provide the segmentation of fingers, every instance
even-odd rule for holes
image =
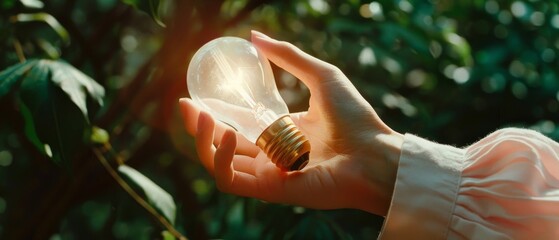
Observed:
[[[179,106],[183,119],[185,128],[189,134],[193,136],[196,134],[198,122],[198,116],[200,112],[199,108],[194,105],[191,99],[187,98],[181,98],[179,101]]]
[[[195,145],[201,162],[208,171],[213,175],[214,169],[214,162],[215,148],[213,144],[214,136],[214,132],[215,124],[212,117],[208,113],[204,112],[200,112],[198,119],[198,126],[197,131],[195,136],[196,138]]]
[[[331,77],[332,74],[340,71],[334,66],[316,58],[304,52],[290,43],[276,40],[256,31],[252,31],[252,36],[251,41],[268,59],[280,67],[293,74],[307,85],[312,92],[318,85],[318,81],[325,77]]]
[[[247,197],[252,197],[263,198],[263,192],[258,182],[262,180],[257,178],[253,175],[234,168],[233,165],[238,163],[245,164],[250,164],[242,167],[248,167],[255,166],[248,162],[248,157],[242,156],[246,158],[241,160],[238,155],[235,155],[236,139],[234,131],[228,129],[224,134],[220,144],[215,153],[214,166],[215,164],[215,176],[216,184],[219,190],[225,192]]]
[[[201,111],[193,102],[190,98],[182,98],[179,100],[179,104],[184,123],[185,128],[188,133],[193,136],[196,136],[198,127],[199,116]],[[247,155],[248,156],[255,157],[261,150],[253,143],[249,141],[243,136],[239,134],[237,138],[238,143],[237,154]],[[214,145],[218,145],[226,129],[230,129],[230,127],[220,122],[214,122]]]
[[[214,163],[216,176],[215,177],[218,188],[222,189],[226,189],[230,186],[233,181],[234,171],[232,164],[236,146],[236,137],[234,132],[230,130],[226,130],[223,136],[221,143],[217,149],[215,155]]]

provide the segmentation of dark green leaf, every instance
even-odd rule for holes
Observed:
[[[70,159],[76,153],[83,141],[83,135],[87,126],[87,122],[77,106],[72,103],[64,93],[52,83],[49,68],[50,60],[38,60],[22,81],[19,97],[21,101],[29,110],[29,114],[23,114],[24,117],[31,117],[39,140],[44,144],[41,150],[52,158],[54,162],[69,169],[71,165]],[[36,141],[30,137],[31,142]],[[33,134],[27,134],[28,138]],[[31,121],[27,118],[26,122]]]
[[[86,104],[87,96],[88,95],[94,99],[99,105],[103,105],[104,88],[92,79],[66,62],[58,61],[48,61],[48,66],[52,75],[51,78],[52,82],[57,85],[69,96],[72,101],[81,111],[87,119],[88,113]]]
[[[29,141],[42,153],[52,158],[55,163],[69,168],[71,164],[70,160],[84,142],[84,134],[90,130],[87,103],[88,96],[97,104],[101,105],[104,94],[104,89],[92,79],[65,62],[46,60],[27,60],[29,61],[15,65],[0,73],[0,97],[11,91],[17,83],[21,83],[16,95],[19,108],[25,123],[25,134]],[[94,141],[108,141],[108,133],[97,130],[92,137]]]
[[[36,64],[37,60],[29,60],[22,63],[16,64],[1,72],[0,73],[0,97],[5,95],[12,90],[13,86],[23,77],[34,64]]]
[[[167,219],[170,223],[174,225],[176,214],[176,206],[172,197],[172,196],[144,175],[136,170],[130,167],[125,165],[121,165],[118,169],[119,173],[125,176],[128,181],[128,183],[137,188],[141,189],[147,199],[148,203],[153,207]]]
[[[24,120],[24,131],[27,138],[41,153],[46,154],[45,147],[44,143],[42,143],[37,135],[37,133],[31,112],[29,109],[23,102],[19,101],[19,109],[21,113]],[[49,157],[52,157],[52,152],[51,152]]]

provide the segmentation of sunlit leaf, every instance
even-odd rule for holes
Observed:
[[[144,175],[136,170],[130,167],[125,165],[118,166],[118,171],[126,178],[131,185],[141,190],[147,199],[148,203],[153,207],[167,219],[170,223],[174,225],[175,220],[176,216],[176,206],[172,197],[172,196]]]
[[[162,231],[161,234],[163,240],[175,240],[176,238],[168,231]]]
[[[44,3],[42,1],[36,0],[20,0],[21,3],[26,7],[30,8],[34,8],[39,9],[44,7]]]
[[[13,16],[11,19],[12,22],[28,22],[35,21],[44,22],[48,24],[60,37],[64,42],[65,44],[69,44],[70,40],[69,34],[67,30],[51,15],[47,13],[23,13]]]
[[[36,40],[38,46],[52,59],[57,59],[60,57],[60,53],[58,49],[57,49],[48,41],[44,39],[40,38]]]
[[[69,96],[72,101],[81,111],[86,118],[88,113],[86,104],[87,96],[88,95],[100,105],[103,105],[104,88],[92,79],[83,73],[67,63],[62,61],[48,61],[48,65],[51,75],[52,82],[57,85]]]

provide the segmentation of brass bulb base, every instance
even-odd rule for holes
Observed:
[[[292,119],[288,116],[284,116],[273,123],[257,138],[256,145],[262,149],[277,167],[285,171],[293,171],[303,169],[307,164],[309,160],[310,144],[308,140],[295,125]]]

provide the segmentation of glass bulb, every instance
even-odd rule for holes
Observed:
[[[187,84],[190,95],[194,103],[211,114],[217,119],[229,125],[245,136],[248,140],[259,146],[277,166],[284,170],[300,170],[307,164],[310,147],[308,140],[295,126],[290,118],[288,109],[277,89],[270,64],[264,55],[259,52],[249,41],[235,37],[222,37],[211,41],[200,48],[192,58],[188,68],[187,77]]]

